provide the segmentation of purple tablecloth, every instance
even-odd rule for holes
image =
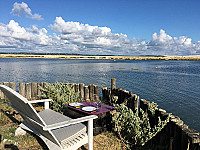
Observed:
[[[95,109],[97,110],[91,112],[82,110],[83,107],[90,106],[95,107],[97,108],[96,104],[94,104],[96,103],[92,101],[90,102],[78,102],[84,104],[80,106],[82,107],[75,108],[77,107],[69,106],[71,105],[67,104],[65,106],[78,111],[81,112],[86,113],[84,114],[97,115],[103,113],[108,112],[115,109],[113,108],[115,107],[107,105],[100,103],[100,106],[98,107],[100,109]]]

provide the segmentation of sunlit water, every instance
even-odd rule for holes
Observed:
[[[57,82],[84,83],[85,85],[94,84],[101,86],[99,87],[105,86],[110,87],[110,82],[111,78],[116,78],[117,83],[117,87],[125,89],[130,91],[144,99],[158,103],[159,107],[164,109],[178,116],[190,127],[200,131],[200,61],[155,61],[151,60],[147,61],[141,60],[119,60],[115,61],[109,60],[77,60],[55,59],[31,59],[9,58],[0,58],[0,82],[51,82]]]

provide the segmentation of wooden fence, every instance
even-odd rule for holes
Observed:
[[[178,116],[171,115],[170,119],[168,123],[160,132],[161,133],[156,134],[152,139],[147,142],[143,148],[147,147],[151,147],[153,149],[165,149],[174,150],[178,149],[185,150],[200,150],[200,133],[197,131],[188,127]],[[162,121],[162,118],[166,118],[168,115],[168,114],[165,110],[161,109],[157,109],[155,113],[155,118],[149,118],[150,120],[153,119],[157,118],[159,115]],[[148,109],[150,102],[143,99],[141,99],[140,102],[140,108],[141,108],[146,112],[148,112]]]
[[[113,103],[114,96],[117,96],[118,98],[118,100],[116,102],[117,104],[126,103],[128,107],[132,109],[135,112],[138,108],[139,100],[139,96],[136,95],[131,92],[124,90],[121,88],[116,88],[116,79],[114,78],[112,79],[111,80],[111,88],[103,87],[102,88],[102,95],[104,100],[111,104]]]
[[[135,149],[141,150],[148,149],[171,150],[175,150],[179,149],[184,150],[200,150],[200,133],[194,129],[190,129],[179,117],[172,115],[171,115],[170,119],[166,126],[157,134],[145,143],[145,145],[144,145]],[[113,95],[118,97],[117,104],[126,103],[127,107],[131,108],[134,111],[141,108],[144,112],[148,114],[149,120],[152,125],[153,125],[157,124],[158,120],[158,116],[163,120],[167,119],[168,113],[164,110],[159,108],[155,111],[155,115],[150,115],[152,114],[148,111],[150,106],[150,102],[146,100],[142,99],[139,99],[139,96],[128,91],[124,90],[120,88],[116,88],[116,80],[112,78],[111,83],[111,88],[103,87],[102,86],[102,91],[103,99],[109,103],[112,103],[112,99]]]
[[[26,83],[23,82],[19,83],[19,87],[18,85],[17,87],[15,82],[0,82],[0,84],[6,85],[7,86],[11,88],[16,91],[16,90],[22,95],[28,99],[32,100],[35,99],[36,99],[41,96],[42,93],[41,92],[40,87],[44,87],[46,86],[44,85],[48,83]],[[68,84],[76,91],[74,92],[79,92],[79,95],[81,99],[85,99],[95,100],[99,99],[99,86],[97,85],[91,84],[88,86],[83,85],[85,84],[79,83],[65,83]],[[0,91],[0,98],[4,98],[4,94]],[[18,91],[17,89],[18,87]]]

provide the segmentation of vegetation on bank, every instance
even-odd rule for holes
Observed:
[[[143,145],[150,139],[163,129],[165,125],[169,122],[170,114],[165,120],[161,120],[160,116],[154,119],[158,120],[156,124],[151,124],[149,118],[148,113],[145,113],[141,108],[134,113],[132,110],[123,104],[117,105],[119,104],[115,104],[116,114],[113,115],[112,120],[114,124],[114,130],[118,135],[121,140],[125,145],[127,149],[133,149],[137,147],[137,146],[141,146]],[[149,109],[150,113],[155,116],[155,112],[157,109],[157,104],[155,103],[151,103]]]
[[[180,56],[171,56],[167,55],[149,56],[120,56],[102,55],[88,55],[70,54],[56,54],[58,53],[52,54],[47,54],[43,53],[33,54],[29,53],[25,54],[21,53],[23,54],[18,53],[10,54],[1,53],[3,54],[0,54],[0,58],[39,58],[56,59],[104,59],[121,60],[187,60],[196,61],[200,61],[200,55],[196,55]]]
[[[44,99],[51,99],[53,100],[49,103],[51,104],[50,106],[53,110],[58,112],[62,112],[63,109],[66,103],[67,104],[74,102],[77,102],[79,98],[79,92],[75,92],[74,88],[73,88],[68,84],[60,82],[55,82],[57,83],[45,83],[45,87],[44,88],[40,87],[42,94],[41,98]]]

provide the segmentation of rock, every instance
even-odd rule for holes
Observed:
[[[20,127],[18,127],[15,132],[15,136],[22,136],[26,134],[26,131],[24,130]]]

